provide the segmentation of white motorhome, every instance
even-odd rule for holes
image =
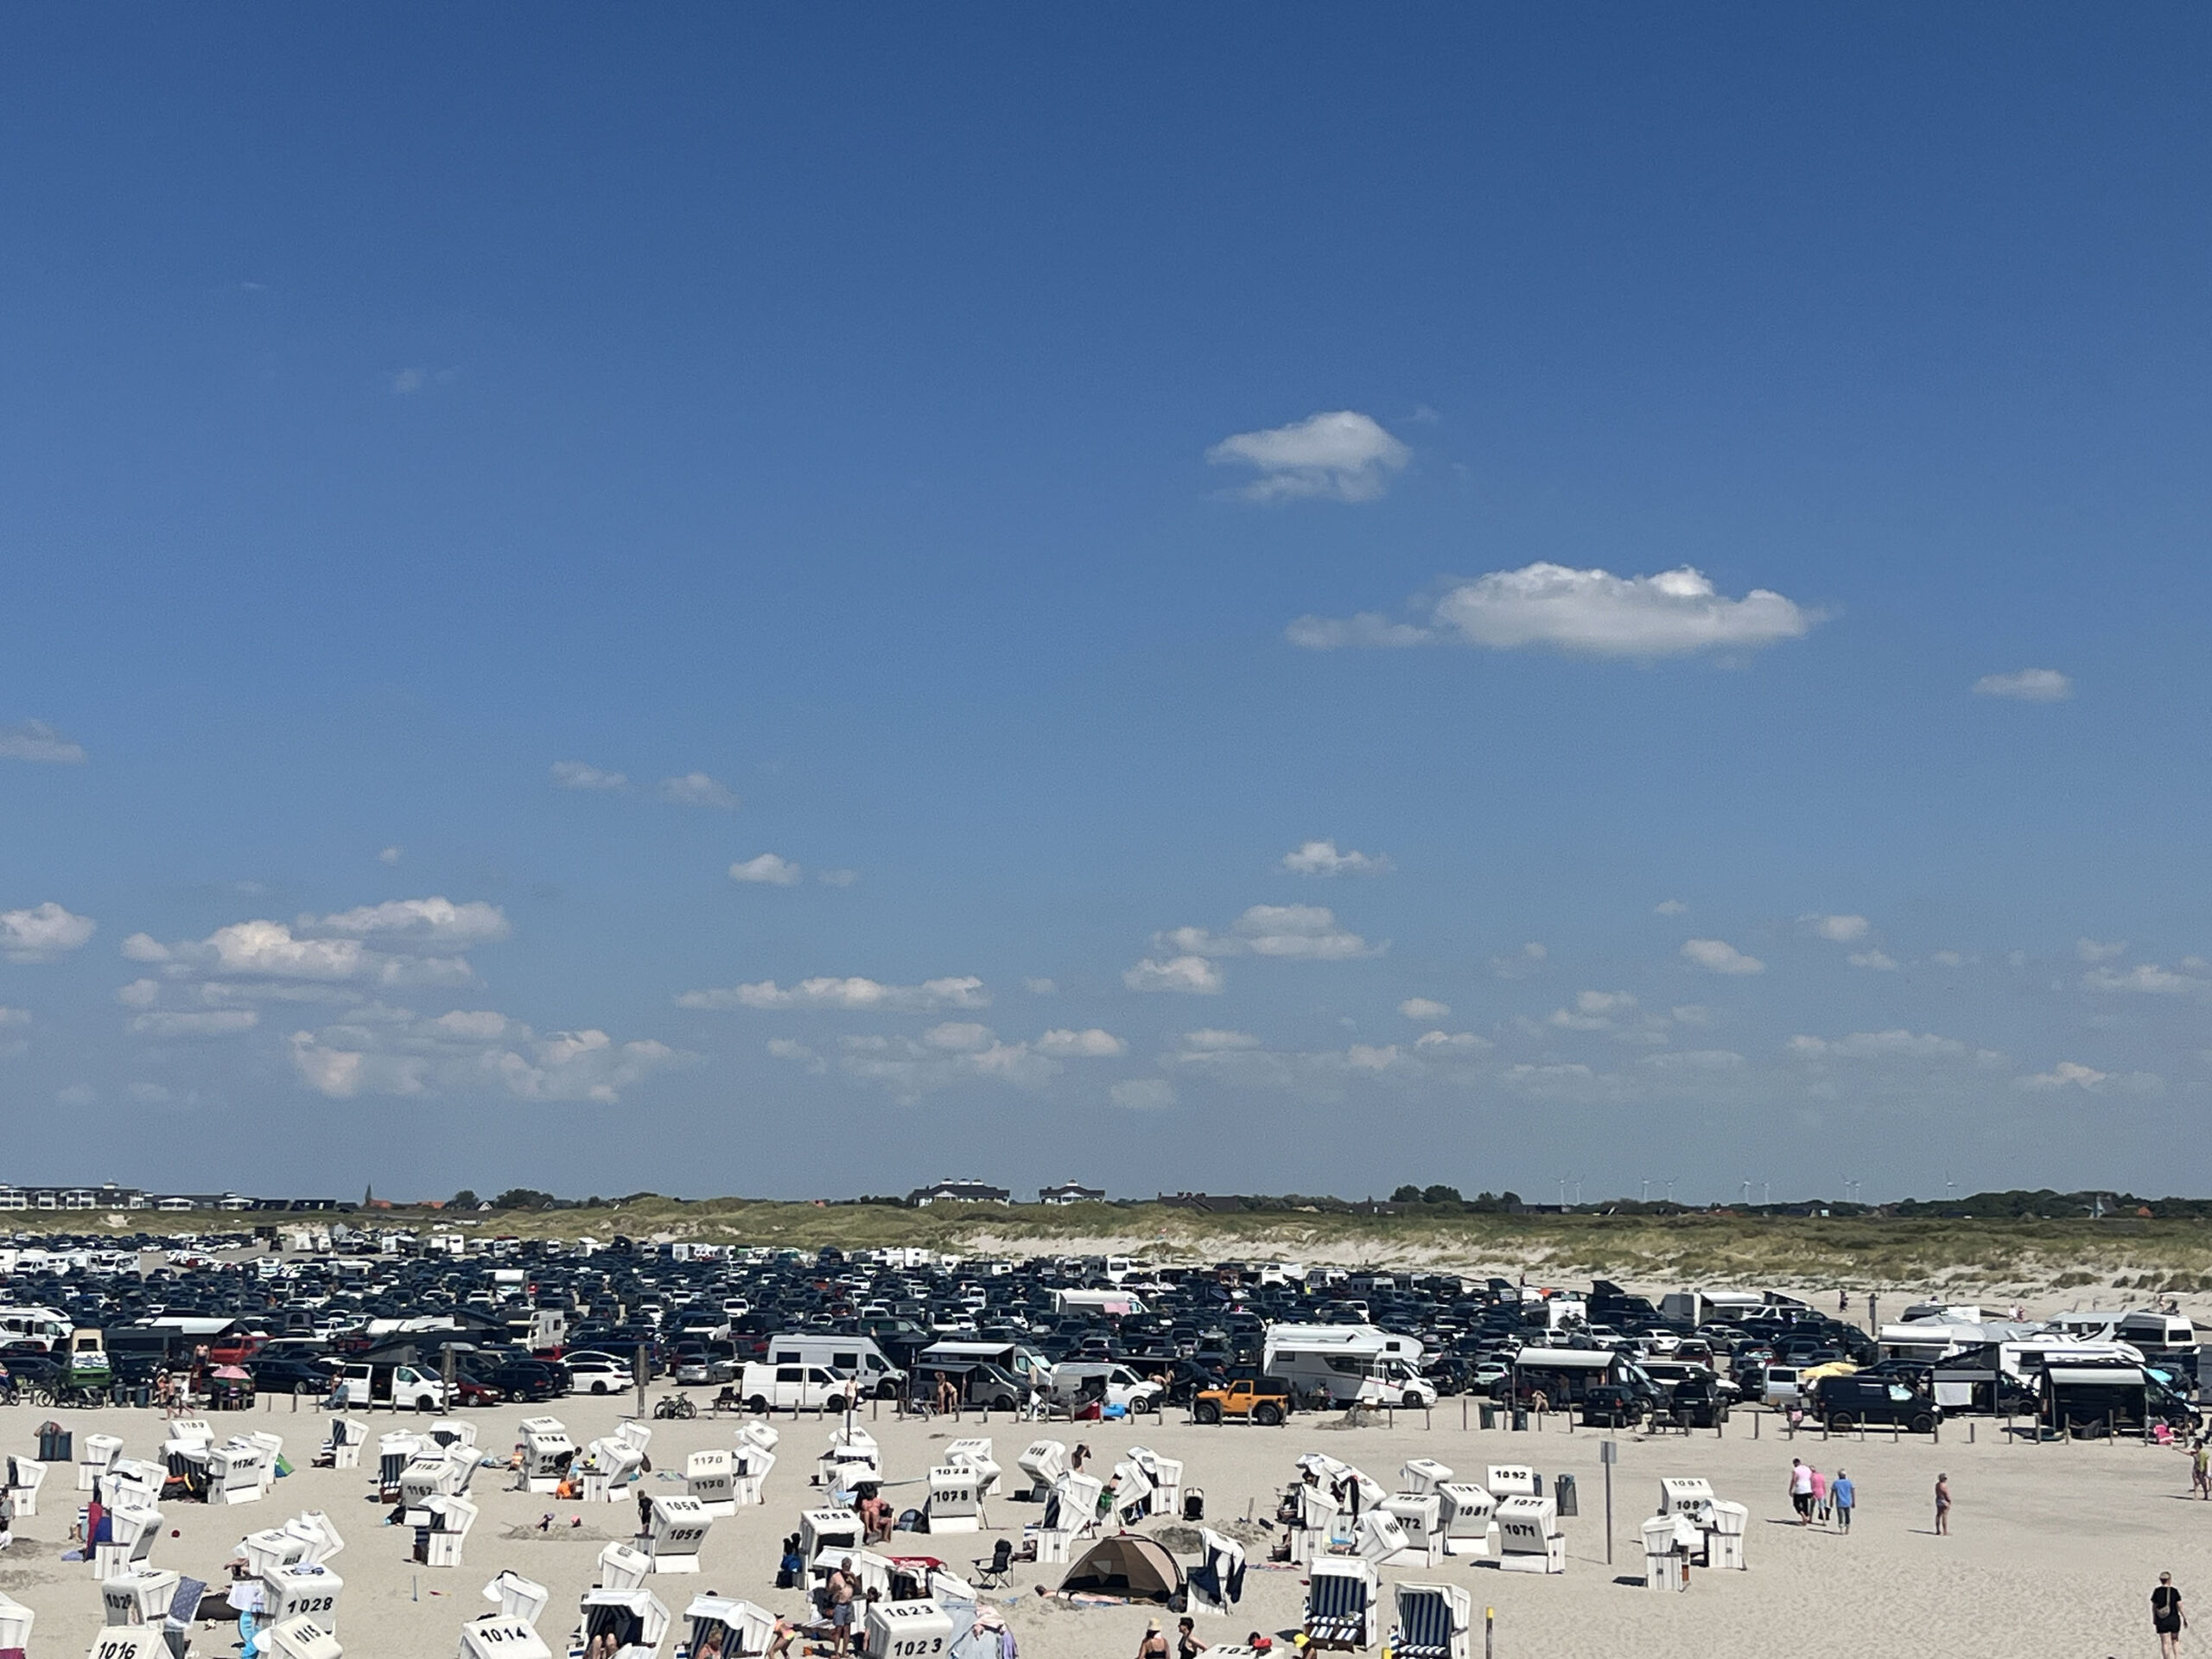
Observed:
[[[767,1363],[775,1366],[814,1366],[833,1370],[855,1380],[862,1395],[891,1400],[906,1392],[908,1373],[891,1363],[871,1337],[821,1333],[798,1333],[773,1338],[766,1350]]]
[[[0,1344],[32,1344],[48,1351],[67,1347],[74,1322],[66,1314],[47,1306],[0,1306]]]
[[[1282,1379],[1302,1392],[1319,1392],[1344,1405],[1398,1406],[1418,1408],[1434,1403],[1435,1388],[1418,1373],[1423,1346],[1417,1338],[1383,1331],[1373,1325],[1281,1325],[1266,1327],[1262,1368],[1268,1376]]]
[[[1714,1322],[1735,1323],[1771,1313],[1809,1309],[1809,1305],[1799,1299],[1772,1290],[1716,1289],[1667,1294],[1661,1300],[1660,1314],[1666,1320],[1698,1326]]]
[[[1059,1289],[1052,1291],[1057,1312],[1119,1316],[1143,1314],[1149,1311],[1136,1293],[1128,1290]]]

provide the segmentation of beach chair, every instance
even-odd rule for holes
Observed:
[[[1374,1617],[1380,1581],[1373,1566],[1364,1560],[1327,1558],[1312,1562],[1304,1624],[1308,1647],[1363,1651],[1375,1645],[1376,1620]]]
[[[1013,1545],[1010,1540],[1001,1537],[995,1542],[993,1553],[988,1560],[977,1560],[973,1562],[976,1570],[976,1586],[979,1588],[1001,1588],[1006,1586],[1012,1564]]]
[[[1401,1583],[1395,1586],[1397,1626],[1389,1646],[1396,1659],[1468,1659],[1471,1608],[1470,1592],[1457,1585]]]

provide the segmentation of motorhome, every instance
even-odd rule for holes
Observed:
[[[1662,1298],[1660,1315],[1671,1323],[1695,1327],[1712,1323],[1738,1323],[1755,1318],[1778,1316],[1790,1318],[1812,1311],[1808,1302],[1773,1290],[1718,1290],[1670,1293]]]
[[[908,1372],[892,1363],[872,1338],[816,1332],[783,1335],[773,1338],[767,1345],[766,1362],[774,1366],[813,1366],[836,1370],[857,1382],[861,1395],[887,1400],[901,1396],[907,1389]]]
[[[1423,1348],[1419,1339],[1364,1325],[1280,1325],[1267,1326],[1262,1348],[1263,1373],[1288,1382],[1300,1395],[1319,1394],[1341,1405],[1398,1406],[1418,1408],[1434,1403],[1435,1389],[1418,1370]]]
[[[1031,1389],[1044,1388],[1053,1368],[1038,1348],[1027,1343],[984,1340],[938,1342],[918,1352],[913,1362],[914,1373],[926,1379],[932,1370],[953,1369],[979,1363],[994,1365]]]
[[[1052,1292],[1055,1311],[1063,1313],[1088,1313],[1115,1316],[1141,1315],[1149,1311],[1135,1292],[1120,1289],[1057,1289]]]
[[[0,1344],[25,1344],[48,1351],[66,1346],[74,1326],[69,1316],[48,1306],[0,1306]]]

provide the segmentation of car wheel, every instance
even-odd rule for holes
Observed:
[[[607,1391],[606,1384],[602,1382],[594,1382],[592,1386],[591,1392],[595,1395],[604,1395]]]
[[[993,1403],[992,1409],[1010,1413],[1017,1410],[1017,1402],[1011,1396],[1002,1395]]]
[[[1911,1432],[1917,1433],[1928,1433],[1932,1432],[1935,1427],[1935,1420],[1931,1414],[1922,1412],[1912,1418],[1909,1426]]]
[[[756,1414],[766,1415],[770,1413],[770,1404],[766,1397],[755,1395],[747,1403],[747,1409]]]
[[[891,1382],[886,1381],[878,1385],[875,1394],[876,1398],[887,1401],[896,1399],[899,1394],[898,1386]]]
[[[1279,1427],[1284,1420],[1281,1408],[1270,1402],[1263,1402],[1255,1407],[1252,1414],[1255,1422],[1262,1427]]]
[[[1848,1433],[1856,1427],[1856,1421],[1849,1413],[1839,1413],[1832,1414],[1827,1421],[1826,1427],[1831,1433]]]
[[[1193,1418],[1196,1422],[1205,1425],[1219,1424],[1222,1415],[1221,1408],[1217,1402],[1202,1401],[1196,1403],[1193,1408]]]

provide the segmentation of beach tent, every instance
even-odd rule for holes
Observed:
[[[1141,1535],[1122,1534],[1096,1541],[1074,1565],[1060,1587],[1062,1592],[1109,1596],[1166,1602],[1183,1592],[1184,1574],[1175,1559],[1161,1544]]]

